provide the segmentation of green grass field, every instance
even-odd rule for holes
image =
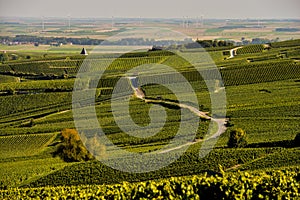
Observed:
[[[224,80],[227,102],[227,117],[229,121],[227,129],[219,138],[213,150],[204,158],[199,158],[199,151],[204,143],[201,139],[206,136],[210,121],[201,119],[195,136],[199,142],[194,142],[180,158],[173,163],[157,171],[133,174],[113,169],[98,161],[68,163],[52,155],[60,142],[59,132],[66,128],[75,128],[72,110],[72,92],[76,75],[85,57],[75,55],[79,47],[48,48],[36,50],[32,47],[26,50],[16,49],[8,49],[21,57],[27,54],[34,55],[35,51],[40,52],[40,56],[35,56],[31,59],[24,58],[0,64],[0,169],[0,198],[7,199],[22,197],[52,196],[77,197],[82,198],[96,194],[112,199],[124,195],[124,198],[142,197],[143,193],[153,192],[152,195],[143,198],[170,198],[179,194],[184,199],[200,197],[213,199],[222,198],[228,199],[241,198],[246,195],[255,199],[274,198],[290,199],[299,198],[299,147],[294,146],[293,140],[299,132],[300,108],[300,86],[299,41],[282,43],[274,43],[267,49],[260,45],[253,45],[240,48],[234,58],[229,58],[227,48],[209,52]],[[95,108],[99,123],[108,138],[116,145],[122,149],[138,153],[154,153],[167,145],[176,134],[181,122],[181,116],[184,112],[177,107],[159,104],[153,109],[157,112],[163,108],[167,112],[166,124],[158,123],[147,131],[159,131],[156,135],[146,138],[139,138],[130,136],[118,127],[112,113],[110,98],[116,82],[122,77],[126,76],[126,72],[138,65],[155,63],[168,65],[179,71],[189,82],[194,89],[201,110],[211,113],[211,104],[210,93],[203,79],[195,70],[207,70],[208,61],[198,62],[193,66],[176,55],[162,51],[131,54],[117,59],[108,67],[102,79],[96,85]],[[129,115],[135,123],[141,126],[150,124],[149,110],[154,105],[131,96],[129,103]],[[159,85],[150,84],[142,86],[147,98],[166,100],[176,102],[176,96],[168,89]],[[246,130],[248,145],[243,148],[227,148],[230,131],[235,128]],[[154,70],[155,74],[145,75],[145,80],[157,78],[166,82],[176,80],[174,74],[165,72],[154,65],[149,65],[148,71]],[[116,156],[114,161],[122,165],[131,165],[121,153],[107,146],[106,152]],[[89,59],[89,65],[110,63],[110,59],[102,55],[95,60]],[[189,56],[193,59],[205,54],[188,51]],[[180,94],[187,99],[191,99],[191,94],[184,91]],[[181,81],[172,84],[178,88],[183,87]],[[44,52],[51,52],[51,57],[42,57]],[[91,74],[97,73],[102,69],[95,67]],[[213,190],[218,191],[214,197],[208,195]],[[82,118],[88,118],[93,115],[86,112]],[[117,118],[122,119],[128,117],[124,113]],[[280,188],[271,194],[265,191]],[[157,156],[162,160],[167,159],[166,155]],[[123,87],[131,89],[127,82]],[[201,185],[201,191],[195,185]],[[82,85],[82,89],[90,86]],[[163,117],[158,120],[163,122]]]

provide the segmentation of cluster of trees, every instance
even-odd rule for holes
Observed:
[[[296,32],[300,31],[300,29],[298,28],[276,28],[275,31],[278,32]]]
[[[78,132],[74,129],[64,129],[61,133],[60,137],[61,141],[61,142],[57,149],[54,153],[54,156],[58,156],[62,158],[64,161],[69,162],[76,162],[92,160],[96,158],[103,157],[107,156],[106,155],[106,149],[105,145],[100,144],[99,140],[98,140],[97,136],[88,139],[84,137],[84,135],[83,134],[81,138]]]
[[[254,38],[251,40],[245,39],[247,38],[242,37],[241,40],[241,42],[237,42],[236,45],[238,46],[243,45],[258,44],[269,44],[274,42],[278,42],[279,40],[279,38],[278,37],[274,39],[258,38]]]
[[[202,48],[221,47],[232,47],[236,44],[235,43],[234,41],[224,40],[198,40],[198,38],[195,42],[187,39],[183,41],[177,41],[175,44],[175,41],[161,41],[163,45],[160,46],[168,46],[165,48],[163,48],[158,45],[157,46],[153,46],[152,50],[172,49],[183,49],[181,48],[188,49]]]
[[[76,38],[56,37],[42,37],[26,35],[17,35],[14,37],[4,36],[0,36],[0,42],[3,44],[16,43],[27,43],[44,44],[59,43],[66,44],[70,43],[78,45],[99,45],[100,43],[104,41],[100,39],[82,38]]]
[[[197,40],[196,42],[202,46],[203,48],[216,47],[221,47],[234,46],[234,42],[233,41],[217,40]]]
[[[0,36],[0,42],[4,44],[15,43],[28,43],[41,44],[45,44],[49,45],[54,43],[61,44],[59,43],[66,44],[71,43],[77,45],[97,45],[101,44],[108,45],[131,45],[142,46],[140,45],[147,46],[163,46],[165,47],[173,45],[184,45],[185,48],[195,48],[199,47],[199,43],[203,48],[212,47],[219,47],[234,46],[234,41],[214,40],[196,40],[196,44],[190,37],[180,41],[178,40],[159,40],[139,38],[125,38],[115,41],[105,41],[100,39],[82,38],[77,38],[55,37],[42,37],[27,35],[17,35],[14,37],[4,36]]]
[[[77,38],[55,37],[42,37],[27,35],[17,35],[14,37],[4,36],[0,36],[0,41],[2,44],[17,43],[25,43],[44,44],[59,43],[66,44],[70,43],[78,45],[97,45],[101,44],[108,45],[123,45],[150,46],[154,45],[157,46],[168,46],[176,44],[184,44],[193,42],[192,39],[186,39],[182,41],[172,40],[159,40],[139,38],[125,38],[115,41],[105,41],[100,39],[82,38]]]
[[[0,36],[0,42],[4,44],[15,43],[25,43],[44,44],[48,45],[54,43],[62,44],[66,44],[70,43],[80,45],[97,45],[101,44],[108,45],[122,45],[151,46],[163,46],[165,47],[173,45],[185,45],[186,48],[193,48],[191,45],[195,42],[191,38],[187,38],[183,40],[159,40],[139,38],[125,38],[115,41],[105,41],[100,39],[82,38],[77,38],[55,37],[42,37],[27,35],[17,35],[14,37],[4,36]],[[233,46],[234,42],[230,41],[216,40],[197,40],[196,42],[205,48],[208,47],[216,47]]]
[[[192,39],[188,38],[181,41],[177,40],[159,40],[139,38],[125,38],[115,41],[105,41],[100,39],[82,38],[77,38],[55,37],[42,37],[27,35],[17,35],[14,37],[4,36],[0,36],[0,43],[4,44],[17,43],[33,43],[36,45],[41,44],[45,44],[49,45],[54,43],[61,44],[66,44],[71,43],[77,45],[97,45],[101,44],[108,45],[122,45],[126,46],[130,45],[143,46],[159,46],[164,47],[180,45],[184,45],[185,48],[197,48],[199,44],[204,48],[215,47],[225,47],[237,45],[260,44],[265,44],[274,42],[278,42],[279,38],[273,39],[272,40],[263,38],[253,38],[252,40],[248,40],[243,37],[240,42],[236,42],[227,40],[196,40],[196,44]]]
[[[183,40],[157,40],[151,39],[145,38],[147,39],[141,38],[122,38],[122,39],[115,41],[106,41],[102,44],[107,45],[121,45],[128,46],[126,45],[144,46],[162,46],[166,47],[167,46],[176,45],[185,44],[193,42],[193,40],[189,38],[187,38]]]
[[[17,60],[19,59],[19,55],[15,54],[0,53],[0,63],[4,63],[10,60]],[[29,55],[27,55],[23,58],[30,59],[31,59],[31,56]]]
[[[55,153],[54,151],[54,156],[57,156],[61,157],[64,161],[69,162],[87,161],[93,159],[93,157],[85,147],[81,140],[79,135],[77,131],[73,129],[66,129],[61,132],[61,143],[58,147],[58,148]]]

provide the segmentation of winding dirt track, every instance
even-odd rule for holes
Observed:
[[[138,77],[127,77],[130,81],[131,86],[134,92],[136,97],[143,100],[144,102],[149,103],[162,103],[171,105],[175,105],[185,109],[189,110],[197,116],[201,118],[202,118],[216,122],[218,126],[218,129],[214,134],[207,138],[205,140],[210,140],[208,139],[216,138],[225,132],[226,128],[225,124],[227,123],[227,119],[223,118],[214,118],[209,116],[207,112],[205,112],[201,111],[194,107],[185,104],[172,102],[163,100],[158,100],[148,99],[146,98],[144,93],[138,87],[137,81],[136,78]],[[165,153],[182,148],[182,147],[186,146],[200,142],[204,140],[198,140],[194,142],[189,142],[185,144],[172,148],[159,152],[161,153]]]

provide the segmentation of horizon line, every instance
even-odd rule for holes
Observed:
[[[14,16],[1,16],[0,14],[0,19],[14,19],[18,18],[27,19],[39,19],[43,17],[45,20],[45,18],[52,19],[65,19],[69,17],[72,19],[88,19],[111,20],[112,18],[113,17],[115,19],[113,20],[120,19],[135,19],[139,20],[142,19],[146,19],[150,20],[153,19],[176,20],[182,20],[183,17],[125,17],[119,16],[103,17],[76,17],[64,16],[66,17],[60,16]],[[208,17],[203,19],[210,20],[299,20],[300,22],[300,18],[293,18],[289,17],[277,18],[276,17],[270,18],[250,17],[242,18],[214,18]],[[195,16],[186,18],[187,19],[194,19],[196,20],[200,15],[199,16]]]

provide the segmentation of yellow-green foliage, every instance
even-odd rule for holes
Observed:
[[[0,83],[5,83],[16,82],[20,82],[20,78],[19,77],[9,76],[4,75],[0,75]]]
[[[243,147],[247,145],[246,136],[246,132],[240,128],[239,128],[232,130],[230,133],[230,137],[228,143],[228,147],[234,148]]]
[[[66,186],[52,187],[28,188],[17,189],[19,188],[14,188],[7,190],[0,190],[0,198],[3,199],[44,199],[48,198],[55,199],[208,199],[212,200],[229,199],[299,199],[299,189],[300,185],[297,179],[299,168],[291,170],[284,170],[268,172],[263,172],[256,174],[247,172],[232,174],[223,173],[222,175],[210,176],[206,175],[185,177],[174,177],[162,180],[151,180],[146,182],[132,183],[124,182],[120,184],[110,185],[87,185],[64,187]]]
[[[237,54],[239,54],[237,55],[242,54],[257,53],[262,52],[264,48],[264,46],[262,45],[247,45],[249,46],[245,46],[237,50]]]
[[[46,134],[28,134],[24,135],[4,136],[0,137],[0,145],[1,149],[0,154],[0,158],[9,158],[14,157],[31,156],[36,154],[40,152],[39,151],[53,140],[56,134],[54,133],[50,133]]]
[[[75,129],[66,129],[61,132],[61,137],[62,143],[58,148],[55,154],[59,155],[62,159],[68,162],[81,161],[86,161],[92,159],[93,157],[88,151],[83,144],[78,133]]]

